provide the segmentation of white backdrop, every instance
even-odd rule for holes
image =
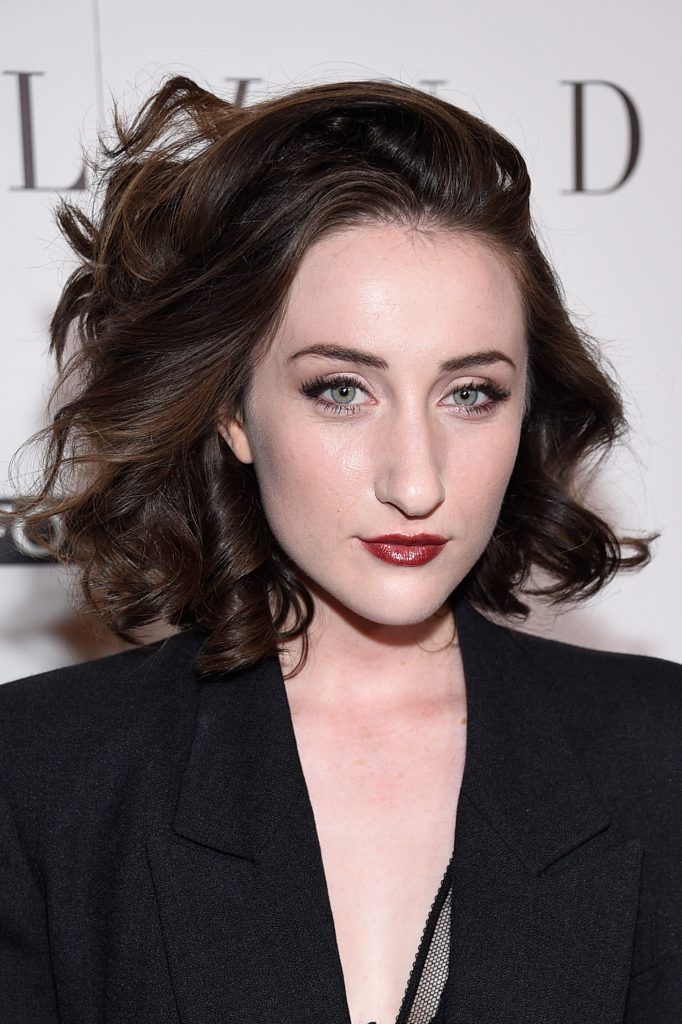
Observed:
[[[543,6],[529,0],[478,0],[467,4],[429,0],[399,8],[389,0],[322,5],[302,0],[244,5],[215,0],[98,0],[0,0],[0,209],[1,311],[0,497],[11,504],[12,490],[6,474],[9,457],[44,421],[44,405],[54,371],[47,358],[47,322],[71,265],[52,219],[58,192],[76,184],[81,174],[80,146],[92,143],[96,123],[108,120],[112,96],[132,110],[169,73],[187,74],[218,93],[245,103],[291,88],[331,80],[388,77],[434,93],[481,116],[514,141],[526,158],[534,184],[533,204],[540,235],[562,279],[574,317],[600,340],[623,384],[632,432],[629,449],[620,450],[604,471],[596,499],[621,530],[662,530],[651,566],[636,574],[621,574],[596,600],[558,615],[538,609],[524,628],[587,646],[649,654],[682,662],[678,575],[682,564],[682,484],[680,479],[682,362],[678,323],[681,138],[679,112],[682,75],[677,46],[682,32],[682,7],[672,0],[641,4],[632,0],[557,0]],[[75,610],[78,595],[64,569],[29,557],[20,537],[0,537],[0,682],[108,653],[125,647]],[[582,190],[576,177],[576,132],[582,138]],[[632,173],[619,186],[637,135],[640,141]],[[582,120],[575,126],[577,93],[583,100]]]

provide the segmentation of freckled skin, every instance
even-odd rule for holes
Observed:
[[[523,414],[527,356],[523,311],[518,287],[504,259],[476,240],[450,231],[416,235],[396,226],[368,225],[338,231],[309,248],[292,285],[284,322],[254,376],[248,423],[225,418],[218,427],[238,458],[254,465],[268,522],[277,540],[299,568],[314,597],[321,621],[319,631],[311,633],[318,671],[351,677],[360,666],[378,676],[389,666],[394,676],[409,676],[420,659],[417,642],[446,642],[453,622],[442,610],[447,597],[478,559],[492,533],[517,452]],[[385,564],[367,552],[358,539],[390,532],[444,534],[450,541],[436,559],[423,566],[408,568]],[[304,380],[351,373],[361,385],[350,403],[360,407],[353,416],[323,411],[299,390]],[[452,388],[491,377],[512,394],[489,415],[467,416],[453,406]],[[381,356],[390,366],[386,371],[311,355],[288,361],[292,353],[317,342],[344,344]],[[439,375],[438,361],[491,347],[509,355],[517,369],[503,363]],[[325,400],[339,403],[338,392],[325,391]]]
[[[467,726],[465,680],[447,597],[475,563],[490,538],[516,457],[524,408],[527,354],[521,300],[509,266],[481,243],[454,233],[414,234],[393,226],[365,225],[330,235],[309,249],[294,280],[284,321],[253,378],[247,423],[224,417],[218,428],[239,460],[253,462],[269,526],[311,591],[316,609],[306,667],[285,685],[320,844],[351,1020],[356,1024],[394,1022],[427,913],[450,855],[465,754]],[[449,541],[435,559],[421,566],[395,566],[373,557],[357,539],[392,532],[442,534]],[[468,415],[453,404],[454,388],[484,383],[489,378],[511,395],[483,415]],[[329,387],[319,397],[333,404],[344,398],[358,408],[350,415],[320,408],[300,388],[314,377],[353,376],[358,387],[345,392]],[[385,370],[313,354],[290,360],[298,350],[320,343],[349,346],[381,357],[389,366]],[[441,373],[438,362],[494,348],[513,360]],[[298,644],[279,651],[283,670],[297,664]]]

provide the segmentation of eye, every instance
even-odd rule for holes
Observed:
[[[366,402],[357,402],[358,395],[368,395],[361,382],[356,378],[346,375],[330,378],[317,377],[300,384],[300,391],[324,412],[343,415],[355,415]],[[453,397],[454,403],[444,403],[459,416],[478,416],[491,413],[500,403],[510,397],[511,392],[493,381],[488,379],[481,383],[467,381],[450,390],[448,395]],[[323,392],[329,392],[330,398],[322,398]]]
[[[475,406],[481,396],[485,397],[484,393],[475,388],[467,387],[460,387],[453,392],[455,399],[455,403],[466,406]]]
[[[496,406],[510,397],[511,392],[491,380],[487,380],[483,383],[467,382],[459,385],[448,393],[455,399],[450,407],[458,410],[456,415],[482,415],[492,412]]]
[[[366,393],[358,380],[347,376],[330,379],[325,379],[318,377],[302,383],[300,389],[314,404],[329,412],[344,415],[354,415],[360,407],[356,404],[352,404],[359,393]],[[324,399],[320,396],[327,390],[332,395],[331,400]]]

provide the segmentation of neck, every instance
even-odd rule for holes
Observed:
[[[358,616],[310,588],[315,605],[315,616],[308,633],[308,653],[304,667],[293,676],[303,645],[300,637],[280,649],[279,658],[289,695],[300,705],[321,710],[350,709],[384,711],[418,706],[443,704],[462,697],[464,688],[462,666],[452,610],[446,603],[433,615],[421,622],[403,625],[377,623]]]

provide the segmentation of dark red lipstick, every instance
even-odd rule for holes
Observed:
[[[439,535],[424,533],[412,535],[397,534],[393,533],[367,539],[359,538],[366,549],[377,558],[392,564],[414,566],[422,565],[436,557],[447,543],[447,539]]]

